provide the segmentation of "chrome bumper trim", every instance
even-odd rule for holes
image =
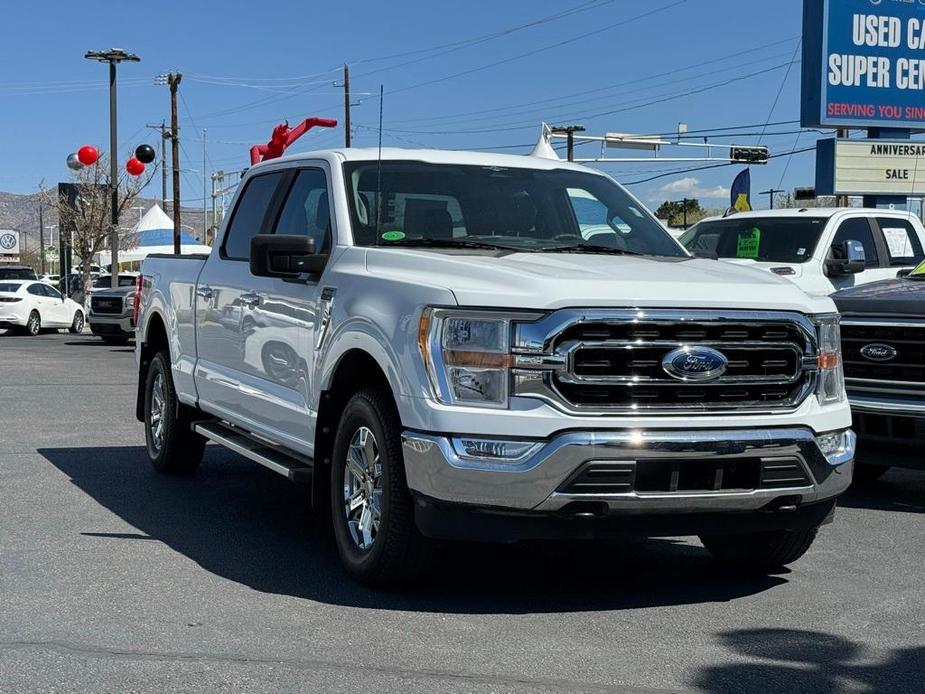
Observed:
[[[408,488],[424,496],[441,501],[515,510],[555,511],[574,501],[604,502],[610,510],[630,513],[758,510],[780,497],[797,498],[801,504],[827,500],[844,492],[851,483],[855,437],[849,437],[853,449],[831,464],[820,450],[813,432],[804,428],[785,429],[701,431],[588,431],[563,433],[551,439],[530,456],[511,465],[500,463],[476,464],[457,455],[449,437],[406,431],[402,437]],[[692,458],[721,460],[787,457],[800,459],[813,480],[809,486],[738,491],[651,493],[636,492],[602,495],[565,494],[555,491],[586,462],[633,462],[646,459],[688,459]]]
[[[868,397],[855,394],[849,392],[849,402],[853,411],[880,414],[889,414],[898,416],[925,417],[925,400],[921,399],[902,398]]]

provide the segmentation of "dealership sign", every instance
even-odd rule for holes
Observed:
[[[856,195],[925,196],[925,143],[908,140],[864,140],[831,139],[820,141],[817,145],[817,195]]]
[[[18,261],[20,253],[20,232],[12,230],[0,230],[0,260],[11,261]]]
[[[853,128],[875,127],[925,129],[925,0],[804,0],[804,31],[802,127],[834,127]]]

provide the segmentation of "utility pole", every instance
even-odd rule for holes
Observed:
[[[344,63],[343,68],[344,107],[345,135],[345,147],[351,147],[351,111],[350,88],[350,83],[349,68],[348,64]]]
[[[203,221],[203,233],[202,242],[205,243],[208,238],[207,209],[207,157],[206,130],[203,129],[202,134],[203,148],[202,185],[203,201],[202,199]]]
[[[140,58],[136,55],[128,53],[122,49],[113,48],[108,51],[88,51],[84,58],[109,63],[110,109],[110,166],[111,212],[110,247],[111,255],[111,288],[119,288],[119,273],[118,258],[119,242],[118,233],[119,213],[118,204],[117,127],[117,65],[122,61],[139,62]]]
[[[841,207],[847,207],[849,203],[848,196],[841,195],[836,196],[835,205]],[[836,138],[841,139],[850,137],[850,131],[847,129],[838,129],[836,132]]]
[[[167,189],[167,175],[166,152],[166,141],[170,136],[165,122],[162,120],[162,124],[147,124],[146,127],[159,131],[161,135],[161,155],[160,160],[162,184],[162,194],[161,201],[162,205],[166,205]]]
[[[172,144],[172,178],[174,233],[174,255],[181,255],[180,191],[179,140],[179,132],[177,102],[177,91],[183,75],[179,73],[168,73],[155,77],[155,84],[167,84],[170,90],[171,112],[171,125],[169,137]]]
[[[45,247],[44,234],[43,211],[43,206],[41,202],[39,204],[39,230],[40,252],[40,267],[42,276],[46,274],[46,266]]]
[[[554,127],[550,130],[554,133],[566,134],[567,138],[567,158],[569,162],[574,161],[574,132],[585,132],[585,127],[581,125],[573,125],[569,126]]]
[[[782,193],[787,191],[783,190],[770,188],[769,190],[758,193],[761,195],[769,195],[769,209],[772,210],[775,208],[774,201],[774,196],[778,193]]]

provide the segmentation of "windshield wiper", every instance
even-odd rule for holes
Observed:
[[[475,249],[506,250],[517,251],[521,249],[510,246],[495,244],[487,242],[477,241],[462,239],[404,239],[399,241],[389,241],[384,243],[380,243],[378,247],[408,247],[431,248],[458,248]]]
[[[608,254],[638,256],[644,256],[645,254],[639,252],[607,246],[583,243],[569,246],[552,247],[548,247],[536,249],[534,252],[545,253],[575,253],[598,254]]]

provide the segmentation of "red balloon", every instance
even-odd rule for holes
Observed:
[[[94,146],[86,145],[80,148],[77,153],[78,159],[80,162],[86,166],[90,166],[96,163],[99,158],[99,152]]]
[[[138,176],[142,174],[145,169],[145,165],[140,160],[135,157],[131,157],[126,164],[126,169],[129,174],[133,176]]]

